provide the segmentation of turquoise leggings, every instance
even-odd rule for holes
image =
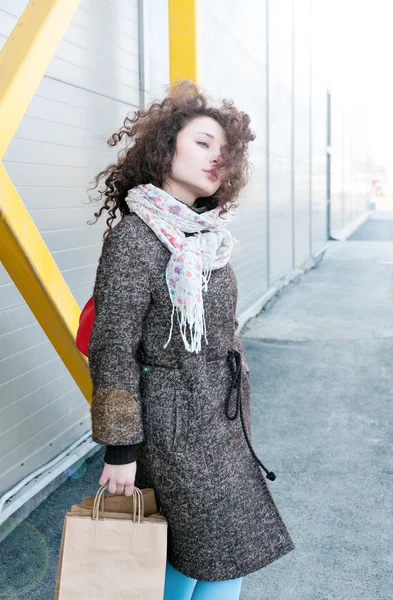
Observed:
[[[240,595],[240,590],[243,578],[209,582],[196,580],[197,579],[190,578],[176,570],[171,564],[167,562],[166,569],[165,585],[164,600],[238,600]]]

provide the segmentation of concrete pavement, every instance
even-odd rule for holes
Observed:
[[[269,486],[296,545],[295,551],[264,569],[247,577],[243,584],[241,600],[388,600],[393,598],[393,427],[392,408],[393,376],[393,299],[392,294],[393,244],[382,242],[332,242],[319,266],[288,287],[262,314],[248,323],[242,336],[251,368],[253,391],[253,422],[257,450],[264,463],[279,476]]]

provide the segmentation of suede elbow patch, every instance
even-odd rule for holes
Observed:
[[[141,408],[135,397],[126,390],[98,388],[93,395],[91,409],[93,439],[107,445],[124,445],[138,443],[143,440],[143,432]]]

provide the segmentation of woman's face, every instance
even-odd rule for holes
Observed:
[[[180,130],[177,137],[175,154],[172,163],[170,176],[166,179],[163,189],[179,200],[191,207],[198,197],[207,197],[213,195],[218,189],[222,182],[222,174],[215,168],[220,157],[221,150],[226,144],[226,137],[225,132],[221,125],[212,118],[203,116],[195,118]]]

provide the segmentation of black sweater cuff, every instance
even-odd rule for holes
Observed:
[[[107,445],[104,460],[107,464],[116,465],[126,464],[134,462],[137,460],[137,453],[138,443],[133,445]]]

